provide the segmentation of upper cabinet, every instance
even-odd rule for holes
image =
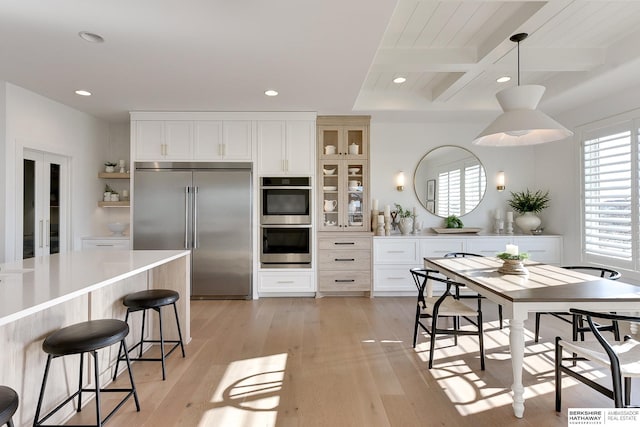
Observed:
[[[315,149],[315,121],[311,120],[261,120],[257,122],[258,166],[260,175],[314,175],[315,169],[314,153]]]
[[[200,160],[240,160],[247,161],[251,160],[252,144],[252,122],[248,120],[202,120],[194,122],[194,158]]]
[[[317,118],[318,130],[318,159],[334,160],[341,159],[357,160],[368,159],[369,155],[369,116],[322,116]]]
[[[189,121],[153,121],[146,120],[134,122],[132,131],[135,136],[135,155],[137,160],[157,160],[161,159],[174,160],[187,160],[190,158],[193,146],[193,124]]]

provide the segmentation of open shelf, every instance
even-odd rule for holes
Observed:
[[[99,201],[98,204],[99,207],[129,207],[130,205],[130,201],[108,201],[110,202],[104,201]]]
[[[100,172],[98,175],[99,178],[104,179],[130,179],[130,174],[128,173],[122,173],[116,172],[110,173],[104,172]]]

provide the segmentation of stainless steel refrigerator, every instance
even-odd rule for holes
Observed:
[[[190,249],[192,253],[192,298],[243,298],[248,299],[252,297],[252,172],[250,163],[227,163],[139,162],[135,165],[133,200],[133,249]]]

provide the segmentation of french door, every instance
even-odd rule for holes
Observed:
[[[22,259],[38,256],[58,253],[67,250],[67,220],[69,203],[68,198],[68,159],[62,156],[25,149],[23,160],[22,219]]]

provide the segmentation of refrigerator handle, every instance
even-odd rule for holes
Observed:
[[[193,247],[195,250],[198,246],[198,233],[197,229],[198,217],[198,187],[193,187],[193,243]]]
[[[184,241],[184,248],[189,249],[189,216],[190,210],[190,187],[186,185],[185,190],[185,224],[184,228],[185,232]]]

